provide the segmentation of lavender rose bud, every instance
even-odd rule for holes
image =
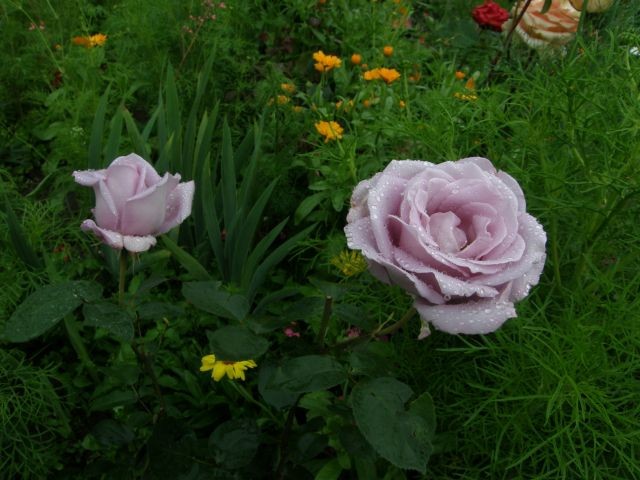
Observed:
[[[84,186],[90,186],[94,188],[97,203],[93,211],[95,222],[89,219],[84,221],[80,227],[85,231],[92,231],[106,244],[116,249],[125,249],[132,252],[144,252],[156,243],[155,236],[166,232],[178,225],[190,215],[195,187],[193,181],[180,184],[180,174],[173,175],[166,173],[162,178],[149,163],[139,156],[133,153],[126,156],[118,157],[104,170],[74,171],[73,175],[76,182]]]
[[[516,317],[514,302],[523,299],[538,281],[544,265],[546,234],[536,219],[527,213],[523,192],[516,181],[506,173],[497,171],[488,159],[476,157],[436,165],[425,161],[393,161],[381,172],[357,185],[353,193],[345,230],[349,248],[360,250],[367,260],[371,274],[385,283],[399,285],[414,297],[414,305],[423,322],[420,338],[429,334],[429,323],[448,333],[482,334],[496,331],[507,319]]]

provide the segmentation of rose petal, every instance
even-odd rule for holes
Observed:
[[[472,280],[487,286],[498,286],[512,281],[516,282],[511,300],[515,301],[522,298],[527,294],[523,294],[526,284],[536,285],[543,268],[546,257],[545,249],[546,235],[542,227],[533,216],[525,213],[520,216],[519,239],[521,243],[523,253],[517,261],[507,263],[501,271]]]
[[[144,236],[136,236],[125,235],[123,238],[123,244],[125,249],[131,252],[135,252],[137,253],[146,251],[150,249],[151,247],[156,245],[156,238],[150,235]]]
[[[175,188],[175,180],[168,174],[166,174],[160,181],[143,192],[138,194],[127,200],[123,212],[119,229],[123,234],[136,236],[155,235],[163,224],[166,212],[166,200],[168,195],[167,188],[170,181]]]
[[[108,245],[113,248],[118,249],[123,249],[123,239],[122,235],[116,232],[103,228],[99,227],[93,220],[87,219],[81,225],[81,229],[84,231],[92,231],[95,235],[99,237],[102,242]]]
[[[138,186],[138,192],[151,186],[159,182],[162,178],[156,171],[151,164],[135,153],[132,153],[128,155],[119,157],[112,162],[110,166],[125,165],[136,168],[138,175],[144,179],[144,187],[141,185]]]
[[[110,230],[118,230],[118,222],[120,217],[114,200],[109,190],[105,181],[101,181],[93,186],[96,200],[96,207],[92,210],[97,223],[100,227]]]
[[[347,239],[347,244],[349,248],[361,251],[362,255],[367,259],[370,273],[384,283],[397,285],[414,295],[422,297],[433,303],[441,303],[445,300],[433,287],[420,280],[417,276],[400,268],[394,264],[392,258],[388,259],[384,258],[378,251],[374,239],[370,220],[365,218],[349,224],[345,228],[345,232]]]
[[[191,214],[192,204],[195,188],[195,183],[192,181],[178,184],[169,194],[167,199],[166,216],[164,222],[157,233],[165,233],[181,223]],[[180,181],[180,176],[176,175],[176,180]]]
[[[121,212],[127,200],[136,194],[136,189],[140,176],[137,170],[134,166],[124,164],[116,165],[111,164],[108,169],[105,183],[113,199],[116,211]]]
[[[439,212],[430,216],[429,221],[429,229],[431,236],[437,244],[440,250],[446,253],[458,253],[467,241],[467,238],[464,232],[458,227],[461,223],[460,219],[452,212]]]
[[[495,331],[507,320],[517,316],[513,303],[503,299],[494,298],[457,304],[448,304],[433,306],[417,298],[414,305],[424,323],[431,323],[439,330],[453,334],[487,334]]]
[[[93,186],[102,180],[106,179],[106,170],[88,170],[84,171],[74,171],[72,174],[76,182],[81,185],[86,186]]]

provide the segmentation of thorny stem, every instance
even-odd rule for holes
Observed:
[[[490,80],[494,72],[495,68],[504,54],[508,57],[509,49],[515,30],[517,26],[520,22],[530,5],[533,0],[526,0],[522,10],[518,12],[517,7],[517,3],[514,13],[515,20],[511,25],[506,37],[502,51],[499,51],[491,62],[487,80],[488,81]]]
[[[371,333],[357,337],[352,337],[337,343],[331,347],[335,350],[341,350],[375,338],[378,338],[395,332],[401,328],[414,316],[416,312],[415,308],[411,307],[403,316],[400,320],[385,328],[379,327]]]

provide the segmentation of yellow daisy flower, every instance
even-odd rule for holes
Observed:
[[[200,368],[201,373],[212,369],[211,377],[217,382],[221,380],[225,375],[229,377],[229,379],[238,379],[245,380],[245,370],[249,368],[254,368],[258,365],[253,360],[229,361],[217,360],[214,354],[203,356],[202,359],[202,364]]]

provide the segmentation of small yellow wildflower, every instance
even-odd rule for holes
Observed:
[[[464,72],[460,71],[456,71],[455,74],[454,73],[456,79],[461,80],[465,78],[466,74]]]
[[[401,100],[399,102],[399,106],[402,110],[403,109],[407,106],[406,105],[405,101]]]
[[[296,89],[296,86],[292,83],[282,83],[280,86],[282,90],[286,93],[291,95],[295,93]]]
[[[457,93],[454,93],[454,97],[460,100],[465,101],[470,101],[472,102],[477,100],[478,99],[477,95],[473,94],[463,94],[459,92],[455,92]]]
[[[383,51],[384,56],[389,57],[393,55],[394,49],[392,46],[388,45],[386,46],[384,46]]]
[[[366,71],[364,74],[364,79],[369,81],[372,80],[376,80],[380,79],[384,81],[389,84],[400,78],[401,74],[397,70],[393,69],[385,68],[377,68],[372,70]]]
[[[360,252],[351,250],[352,251],[345,250],[330,260],[331,264],[339,269],[347,278],[361,273],[367,269],[367,265],[366,261]]]
[[[291,100],[285,95],[278,95],[277,98],[277,102],[279,105],[283,105],[289,102]]]
[[[214,354],[204,356],[201,360],[202,362],[200,369],[201,372],[212,370],[212,377],[216,382],[221,380],[225,375],[229,377],[229,379],[238,379],[245,380],[245,375],[244,371],[249,368],[254,368],[258,365],[253,360],[233,361],[222,361],[216,359]]]
[[[293,107],[293,111],[297,113],[299,113],[303,111],[305,109],[301,106],[298,105],[294,106]]]
[[[315,69],[320,72],[327,72],[335,68],[339,68],[341,65],[341,61],[339,57],[331,55],[326,55],[321,50],[313,53],[313,59],[317,62],[313,65]]]
[[[365,108],[369,108],[372,104],[371,100],[367,99],[364,99],[362,103]]]
[[[360,65],[362,60],[362,56],[359,54],[355,53],[353,54],[352,54],[350,59],[352,64],[355,65]]]
[[[343,103],[343,102],[344,101],[340,100],[335,103],[335,107],[336,109],[340,109],[342,107]]]
[[[94,35],[88,36],[77,36],[72,38],[72,43],[76,45],[82,46],[86,48],[92,48],[96,46],[102,46],[106,41],[108,37],[103,34],[99,33]]]
[[[318,132],[325,137],[325,144],[331,140],[342,139],[343,129],[340,124],[334,121],[321,121],[316,123],[315,122],[315,127]]]

